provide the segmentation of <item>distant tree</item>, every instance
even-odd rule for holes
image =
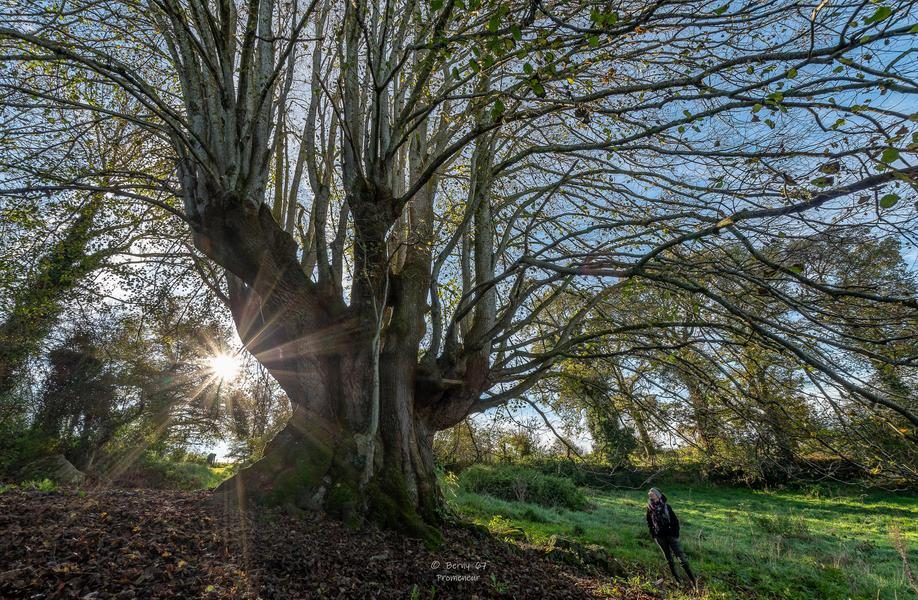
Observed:
[[[634,411],[634,405],[630,402],[633,391],[623,379],[615,381],[612,371],[616,368],[608,363],[592,363],[588,365],[571,362],[562,366],[562,373],[559,379],[559,396],[562,401],[580,408],[586,416],[586,422],[592,441],[593,454],[601,461],[614,466],[619,466],[628,462],[630,453],[636,449],[638,444],[633,427],[624,421],[627,410]]]
[[[500,459],[506,461],[518,461],[532,458],[540,452],[539,444],[536,438],[533,430],[519,426],[516,430],[507,432],[500,436],[498,440],[498,447],[500,451]]]
[[[55,441],[70,461],[79,469],[86,469],[92,466],[96,454],[114,435],[118,428],[135,417],[142,407],[121,404],[116,385],[116,379],[110,364],[105,360],[99,340],[89,331],[80,328],[49,353],[49,374],[44,384],[39,406],[32,425],[34,431]]]
[[[101,207],[101,197],[95,196],[76,211],[76,215],[60,240],[53,244],[46,254],[38,259],[34,274],[17,289],[11,301],[10,309],[0,323],[0,397],[9,395],[20,378],[22,369],[30,358],[35,356],[43,342],[57,322],[65,300],[80,280],[99,265],[100,256],[89,251],[87,245],[92,235],[93,223]],[[25,408],[21,403],[9,402],[11,412],[21,411]],[[6,415],[0,415],[5,421]]]
[[[477,425],[473,419],[468,419],[447,430],[439,432],[434,441],[434,449],[438,464],[446,465],[457,465],[463,467],[478,463],[487,463],[495,461],[495,450],[496,442],[492,433],[488,428]]]

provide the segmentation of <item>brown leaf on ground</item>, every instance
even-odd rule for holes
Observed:
[[[372,528],[356,531],[317,516],[292,516],[279,509],[218,507],[209,493],[147,490],[104,490],[86,493],[64,492],[12,492],[0,494],[0,598],[158,599],[163,598],[412,598],[547,598],[570,599],[605,597],[643,599],[652,597],[606,578],[547,560],[539,549],[511,544],[466,527],[444,527],[444,545],[428,550],[421,541]]]

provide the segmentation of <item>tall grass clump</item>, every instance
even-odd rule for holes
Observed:
[[[463,491],[479,494],[484,494],[507,501],[526,502],[549,507],[557,507],[580,511],[588,506],[587,498],[570,480],[545,474],[530,468],[514,465],[475,465],[462,471],[459,477],[460,486]]]
[[[773,515],[767,514],[756,514],[750,515],[750,519],[755,526],[760,530],[766,533],[792,538],[807,539],[810,537],[809,527],[805,519],[802,516],[781,513]]]

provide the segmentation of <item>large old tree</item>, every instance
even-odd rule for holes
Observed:
[[[879,289],[849,288],[758,252],[774,237],[808,234],[827,222],[868,229],[878,236],[906,236],[916,213],[908,200],[918,169],[906,161],[914,149],[914,19],[912,2],[846,3],[679,1],[638,2],[429,0],[415,1],[115,0],[108,2],[27,0],[1,12],[5,195],[71,188],[146,200],[186,221],[197,250],[224,271],[219,281],[245,345],[274,376],[295,405],[294,416],[257,463],[225,485],[248,495],[326,509],[350,520],[369,516],[393,526],[435,521],[439,502],[433,466],[432,435],[479,411],[519,396],[592,337],[743,323],[743,332],[777,346],[841,392],[916,426],[914,397],[889,393],[839,373],[840,356],[860,353],[893,366],[914,366],[914,358],[884,353],[882,339],[852,345],[826,312],[777,311],[763,318],[743,306],[744,263],[688,261],[724,243],[744,245],[753,264],[767,264],[771,275],[752,282],[780,303],[787,285],[836,298],[853,295],[915,321],[916,300]],[[638,280],[703,296],[707,312],[584,334],[577,324],[597,306],[629,301],[628,282]],[[95,119],[120,119],[145,139],[150,170],[61,169],[55,159]],[[561,294],[579,299],[562,311],[546,311]],[[156,167],[166,160],[175,165],[167,177]],[[806,335],[793,323],[807,320]]]

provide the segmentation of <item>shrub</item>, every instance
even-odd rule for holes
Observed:
[[[9,476],[15,476],[19,469],[28,463],[39,458],[60,452],[60,442],[30,429],[2,428],[0,432],[0,472]]]
[[[459,478],[462,489],[469,492],[489,495],[503,500],[532,503],[550,507],[560,507],[572,510],[581,510],[587,506],[587,500],[583,493],[570,481],[564,478],[546,475],[536,470],[520,466],[506,465],[495,466],[475,465],[463,471]]]
[[[789,538],[792,537],[804,539],[809,537],[809,531],[807,523],[803,517],[780,513],[775,515],[759,514],[754,514],[750,515],[750,519],[755,526],[766,533],[784,536]]]
[[[494,535],[506,540],[522,540],[526,539],[526,535],[524,531],[518,527],[510,520],[500,515],[495,515],[490,520],[487,526],[488,530]]]
[[[55,482],[46,478],[39,480],[33,480],[25,482],[20,486],[24,489],[29,489],[42,492],[53,492],[57,490],[57,486]]]

